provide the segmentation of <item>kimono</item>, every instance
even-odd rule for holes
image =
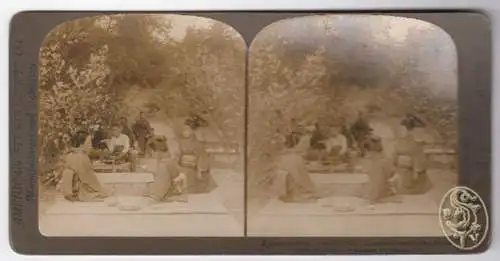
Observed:
[[[97,149],[95,150],[107,149],[107,144],[105,143],[105,139],[106,141],[108,135],[107,134],[103,129],[99,129],[95,131],[95,132],[92,139],[92,148]]]
[[[392,195],[391,187],[389,181],[393,175],[394,169],[389,159],[385,158],[383,153],[370,152],[372,153],[366,153],[365,157],[360,159],[360,164],[365,171],[366,169],[369,178],[368,187],[365,191],[365,196],[372,205]]]
[[[361,152],[361,155],[364,155],[365,151],[362,145],[365,139],[370,133],[372,129],[368,123],[365,119],[360,118],[351,126],[350,130],[352,134],[353,138]]]
[[[285,202],[309,202],[317,199],[315,185],[308,173],[304,160],[298,151],[291,149],[284,152],[281,156],[278,162],[278,170],[273,182],[273,188],[275,192],[279,197],[279,199]]]
[[[402,120],[401,125],[405,126],[409,129],[411,130],[415,128],[422,128],[426,126],[426,125],[421,119],[416,116],[412,114],[407,114],[405,118]]]
[[[179,141],[179,148],[178,163],[180,172],[186,176],[187,182],[187,189],[188,193],[206,193],[212,190],[216,186],[210,174],[209,158],[202,143],[197,140],[193,136],[190,138],[181,138]]]
[[[325,159],[327,155],[326,146],[324,143],[327,139],[323,133],[319,130],[317,126],[315,131],[312,134],[310,140],[310,148],[306,156],[306,159],[312,161],[320,161]]]
[[[302,135],[302,133],[295,131],[291,132],[286,136],[286,141],[287,143],[292,145],[293,146],[297,145],[301,139]]]
[[[141,153],[145,155],[147,147],[147,143],[150,137],[151,133],[151,129],[152,129],[149,122],[145,119],[138,119],[132,128],[133,132],[134,133]]]
[[[409,137],[397,141],[395,145],[394,164],[396,167],[396,172],[399,180],[397,188],[399,194],[422,194],[427,192],[433,187],[426,172],[426,157],[420,145]]]
[[[339,134],[335,137],[330,138],[324,142],[326,148],[327,156],[328,157],[333,160],[333,162],[339,163],[347,160],[347,151],[348,147],[347,143],[347,139],[344,135],[340,134]]]
[[[310,147],[315,150],[323,150],[325,149],[325,145],[322,142],[327,139],[324,135],[320,130],[316,129],[312,134],[312,136],[310,142]]]
[[[187,187],[186,180],[182,178],[176,163],[174,160],[168,159],[162,159],[158,158],[156,168],[154,172],[154,181],[150,188],[150,196],[157,201],[176,201],[175,197],[179,197],[183,201],[187,201],[186,195],[187,191]]]
[[[133,131],[129,128],[127,124],[125,124],[121,127],[123,127],[122,132],[124,134],[129,138],[129,141],[130,147],[134,147],[135,143],[135,135]]]
[[[152,152],[161,151],[168,152],[169,150],[167,143],[167,139],[165,135],[155,135],[148,140],[147,145],[148,150]]]
[[[191,115],[191,117],[187,119],[186,118],[185,125],[189,126],[194,130],[195,130],[201,127],[206,127],[208,126],[208,122],[204,119],[198,115]]]
[[[347,146],[348,148],[352,148],[354,144],[354,140],[352,135],[348,128],[344,125],[343,125],[341,129],[341,134],[346,138]]]
[[[62,174],[61,184],[62,192],[65,198],[71,201],[99,201],[107,196],[94,171],[88,155],[86,151],[82,149],[72,149],[66,156],[64,160],[64,166]]]

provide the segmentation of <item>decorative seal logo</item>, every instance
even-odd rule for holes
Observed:
[[[485,239],[488,233],[489,223],[488,213],[485,204],[479,195],[474,191],[467,187],[455,187],[448,191],[444,196],[441,202],[439,210],[439,216],[441,228],[448,241],[456,247],[462,250],[471,250],[479,246]]]

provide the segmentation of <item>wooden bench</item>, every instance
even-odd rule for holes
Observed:
[[[308,164],[308,165],[305,166],[309,173],[322,174],[332,174],[344,172],[349,172],[354,171],[356,167],[354,166],[350,166],[347,164],[330,165],[318,166]]]
[[[338,173],[331,173],[331,175],[319,174],[311,174],[311,177],[314,182],[316,186],[317,192],[321,195],[325,197],[330,196],[344,196],[363,197],[368,187],[369,178],[368,174],[356,172],[352,172],[348,173],[336,172]]]
[[[238,161],[240,157],[240,147],[238,143],[234,143],[212,142],[204,142],[204,146],[206,151],[209,155],[212,165],[222,167],[231,167],[235,165]]]
[[[457,154],[455,150],[451,149],[439,148],[427,148],[423,150],[425,154],[427,159],[430,163],[437,164],[435,167],[444,166],[448,166],[451,164],[455,164],[455,155]]]
[[[235,154],[239,154],[240,150],[240,147],[238,143],[234,143],[214,142],[209,142],[205,141],[203,143],[206,151],[211,154],[230,154],[228,155]]]
[[[95,172],[102,172],[106,173],[117,172],[123,172],[130,171],[131,167],[130,163],[123,163],[114,165],[112,164],[108,164],[95,162],[94,164],[93,162],[93,168]]]
[[[106,189],[116,195],[142,196],[148,193],[151,185],[154,181],[154,177],[153,173],[143,172],[118,172],[108,173],[103,172],[99,173],[96,173],[97,178]]]

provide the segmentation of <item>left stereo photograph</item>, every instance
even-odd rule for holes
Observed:
[[[41,47],[39,59],[38,97],[39,103],[38,117],[39,229],[44,236],[86,237],[90,236],[137,237],[153,236],[182,237],[221,237],[244,236],[244,179],[243,168],[245,64],[246,44],[236,31],[222,22],[190,15],[126,14],[97,16],[67,21],[54,28],[46,37]]]

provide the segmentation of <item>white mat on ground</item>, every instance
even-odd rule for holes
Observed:
[[[109,206],[107,202],[72,202],[62,199],[58,199],[46,212],[47,215],[61,215],[84,214],[100,214],[104,215],[123,214],[164,214],[168,215],[183,214],[227,214],[228,212],[219,198],[210,193],[211,194],[204,194],[188,195],[188,202],[167,202],[157,203],[152,200],[153,199],[136,197],[137,198],[131,200],[139,201],[137,202],[143,207],[138,210],[132,210],[128,211],[124,210],[120,210],[117,206]],[[124,197],[124,199],[130,201],[130,197]]]
[[[336,197],[321,199],[317,202],[309,203],[285,203],[277,199],[273,199],[260,211],[258,215],[278,216],[312,216],[316,215],[320,216],[343,215],[397,215],[420,214],[438,215],[438,205],[427,195],[406,195],[401,198],[402,203],[380,203],[375,205],[373,209],[365,203],[364,199],[353,197]]]

